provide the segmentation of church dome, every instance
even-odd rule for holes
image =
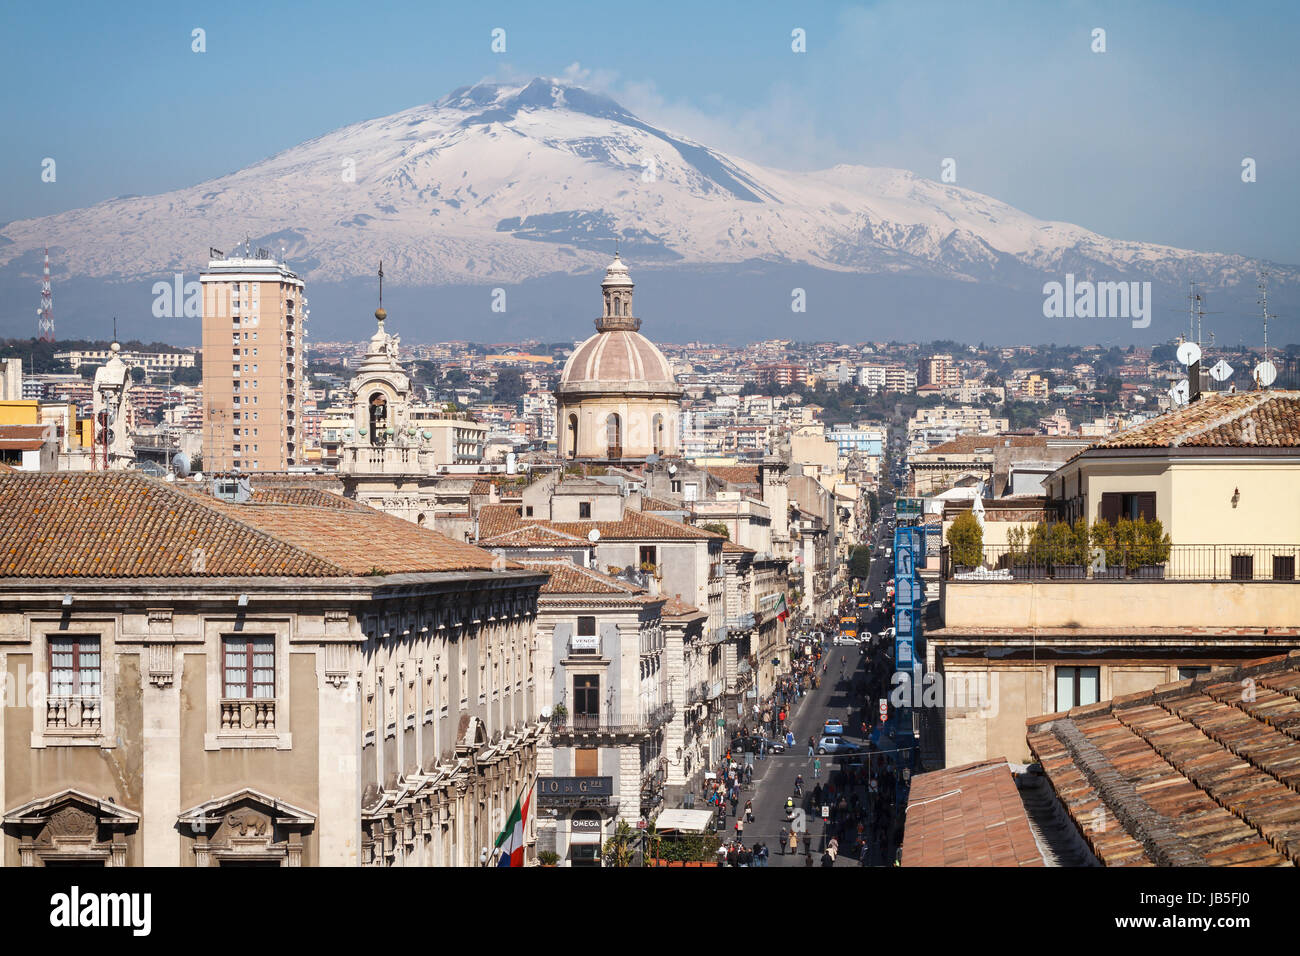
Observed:
[[[599,332],[583,342],[567,361],[560,378],[560,388],[583,384],[606,383],[614,391],[628,391],[643,390],[652,385],[672,389],[676,387],[670,367],[666,359],[656,346],[638,332],[629,330],[613,330]]]
[[[627,267],[617,254],[606,271],[602,286],[604,305],[603,313],[595,322],[598,332],[582,343],[569,358],[561,374],[559,391],[652,393],[680,395],[668,362],[659,349],[638,331],[642,323],[632,314],[632,291],[634,286]]]

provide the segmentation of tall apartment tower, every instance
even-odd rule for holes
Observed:
[[[304,282],[268,251],[259,248],[254,255],[227,257],[215,250],[200,278],[203,292],[202,329],[203,382],[203,470],[210,472],[238,468],[243,472],[283,470],[301,462],[300,414],[304,370],[301,363]]]

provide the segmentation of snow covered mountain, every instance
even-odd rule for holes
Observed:
[[[806,174],[768,169],[650,126],[608,98],[556,80],[535,79],[523,86],[487,84],[462,88],[434,103],[339,129],[221,178],[163,195],[119,198],[42,219],[11,222],[0,229],[0,273],[12,280],[16,269],[33,276],[39,250],[47,244],[77,277],[116,282],[196,274],[212,245],[231,250],[238,239],[280,251],[312,286],[372,276],[381,256],[391,285],[420,287],[501,285],[603,268],[617,239],[639,274],[657,265],[681,269],[758,263],[849,274],[906,275],[1038,290],[1043,274],[1138,278],[1176,286],[1192,278],[1211,287],[1255,284],[1255,261],[1106,238],[1068,223],[1041,221],[989,197],[899,170],[842,166]],[[1281,267],[1282,282],[1300,281],[1298,270]]]

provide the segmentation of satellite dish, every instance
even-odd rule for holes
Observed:
[[[182,478],[187,477],[190,473],[191,464],[189,456],[182,451],[173,457],[172,462],[172,468],[175,475]]]
[[[1188,341],[1181,344],[1178,348],[1176,354],[1178,361],[1185,366],[1189,366],[1201,359],[1201,349],[1196,343]]]
[[[1276,366],[1270,361],[1265,360],[1257,365],[1254,370],[1254,378],[1257,384],[1262,387],[1268,387],[1276,380],[1277,374]]]
[[[1188,379],[1183,379],[1169,389],[1168,393],[1172,403],[1179,406],[1187,404],[1189,400],[1190,388]]]
[[[541,712],[541,716],[543,720],[549,720],[553,712],[551,707],[548,706],[543,708]]]
[[[600,538],[600,533],[597,528],[593,528],[588,532],[587,539],[591,544],[595,544]]]
[[[1232,376],[1234,369],[1225,361],[1221,359],[1208,371],[1210,375],[1216,382],[1222,382]]]

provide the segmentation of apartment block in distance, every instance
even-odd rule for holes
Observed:
[[[263,248],[254,257],[223,257],[216,252],[200,276],[203,292],[202,338],[204,389],[203,432],[203,464],[205,471],[260,471],[281,470],[301,463],[302,322],[304,282]]]

